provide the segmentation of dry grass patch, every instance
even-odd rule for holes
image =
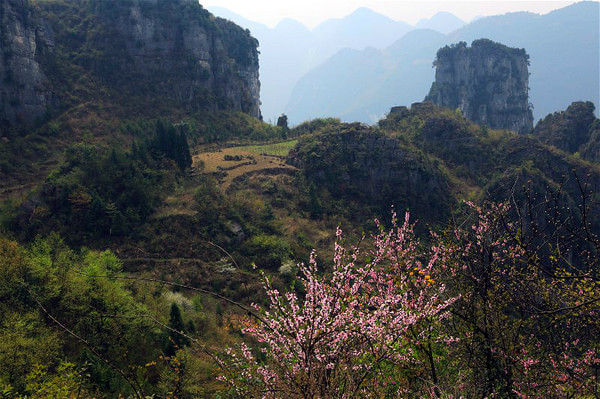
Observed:
[[[192,193],[188,193],[178,196],[172,195],[166,198],[162,206],[156,210],[152,217],[158,219],[167,217],[180,215],[193,216],[197,213],[193,208],[194,200]]]
[[[197,167],[203,164],[205,173],[222,173],[226,176],[219,182],[221,187],[225,192],[229,187],[233,180],[248,173],[269,169],[295,169],[294,167],[285,163],[283,157],[288,154],[290,149],[296,144],[296,139],[283,143],[249,146],[242,146],[226,148],[219,151],[201,153],[193,157],[194,165]]]

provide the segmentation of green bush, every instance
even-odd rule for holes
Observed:
[[[278,270],[282,263],[290,259],[291,255],[291,249],[289,244],[281,236],[258,234],[260,235],[253,236],[246,245],[246,249],[247,253],[252,255],[257,267],[270,270]]]

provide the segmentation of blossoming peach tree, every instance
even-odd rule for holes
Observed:
[[[568,243],[565,235],[557,236],[556,225],[547,224],[549,233],[544,237],[521,219],[510,217],[511,208],[505,203],[481,205],[469,204],[471,223],[463,227],[454,227],[444,236],[435,237],[442,254],[444,275],[442,279],[448,283],[448,295],[461,295],[452,305],[450,322],[445,324],[446,333],[455,338],[450,349],[455,391],[467,397],[547,397],[551,398],[596,397],[600,394],[599,376],[600,370],[600,286],[597,252],[589,260],[596,268],[571,263],[566,248],[557,251],[556,245],[565,247]],[[588,239],[597,245],[598,241],[591,232]],[[569,229],[575,229],[575,223],[568,222]]]
[[[415,236],[407,213],[403,223],[398,226],[394,214],[392,227],[386,230],[381,224],[368,250],[345,245],[338,228],[331,274],[320,272],[314,252],[308,265],[300,267],[299,290],[280,293],[265,274],[261,276],[270,303],[265,310],[256,306],[257,317],[249,319],[242,330],[257,344],[253,349],[243,344],[220,361],[224,371],[221,379],[229,384],[234,394],[241,397],[294,398],[401,397],[410,394],[440,397],[597,397],[600,393],[600,279],[598,265],[600,241],[593,231],[586,235],[591,247],[585,264],[577,266],[567,258],[569,241],[561,238],[553,244],[524,222],[510,217],[511,208],[505,203],[480,206],[469,204],[471,224],[464,222],[439,234],[432,233],[428,246],[421,245]],[[549,232],[554,238],[557,230],[554,226]]]
[[[282,293],[275,289],[266,275],[260,274],[270,303],[266,309],[255,308],[261,316],[260,321],[249,319],[242,331],[260,344],[253,350],[243,343],[237,350],[229,349],[221,362],[224,372],[221,378],[230,385],[235,394],[245,397],[339,397],[398,395],[410,388],[407,381],[419,380],[427,362],[421,354],[423,343],[447,339],[440,335],[432,336],[432,325],[447,316],[447,309],[456,299],[445,296],[445,286],[436,280],[441,253],[435,246],[424,255],[418,251],[419,243],[415,236],[407,213],[403,222],[398,224],[394,213],[392,227],[386,230],[379,222],[379,233],[373,237],[372,249],[364,250],[355,246],[344,246],[341,229],[337,230],[332,272],[328,274],[318,270],[317,255],[313,252],[307,265],[300,265],[299,290]]]

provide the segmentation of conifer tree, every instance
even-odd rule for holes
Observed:
[[[169,323],[168,325],[170,328],[168,335],[168,340],[165,351],[168,356],[171,356],[175,354],[176,350],[184,347],[190,345],[190,339],[180,333],[185,333],[186,329],[183,321],[179,307],[176,303],[172,303],[170,311]]]

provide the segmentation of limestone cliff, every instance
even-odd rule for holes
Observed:
[[[258,61],[257,42],[249,33],[233,23],[213,16],[194,0],[92,0],[92,5],[109,31],[117,35],[124,48],[122,58],[116,60],[120,65],[107,73],[117,81],[132,79],[143,79],[150,83],[154,92],[192,106],[207,106],[217,109],[231,109],[243,111],[256,117],[260,116]]]
[[[38,18],[26,0],[1,0],[0,5],[0,129],[7,126],[26,121],[32,121],[44,115],[48,107],[55,101],[39,59],[42,54],[51,51],[54,45],[52,32],[46,24]]]
[[[1,37],[0,66],[0,118],[8,125],[31,122],[48,111],[66,110],[81,103],[102,99],[120,105],[133,101],[144,104],[145,99],[168,102],[183,110],[238,110],[260,118],[260,110],[257,41],[247,31],[228,21],[214,17],[195,0],[71,0],[67,2],[55,0],[0,0]]]
[[[460,109],[464,116],[471,121],[497,129],[507,129],[522,133],[529,133],[533,127],[533,118],[528,99],[528,56],[524,49],[513,49],[486,39],[481,39],[473,42],[470,48],[463,42],[439,49],[435,63],[436,69],[435,81],[426,100],[447,108]]]

